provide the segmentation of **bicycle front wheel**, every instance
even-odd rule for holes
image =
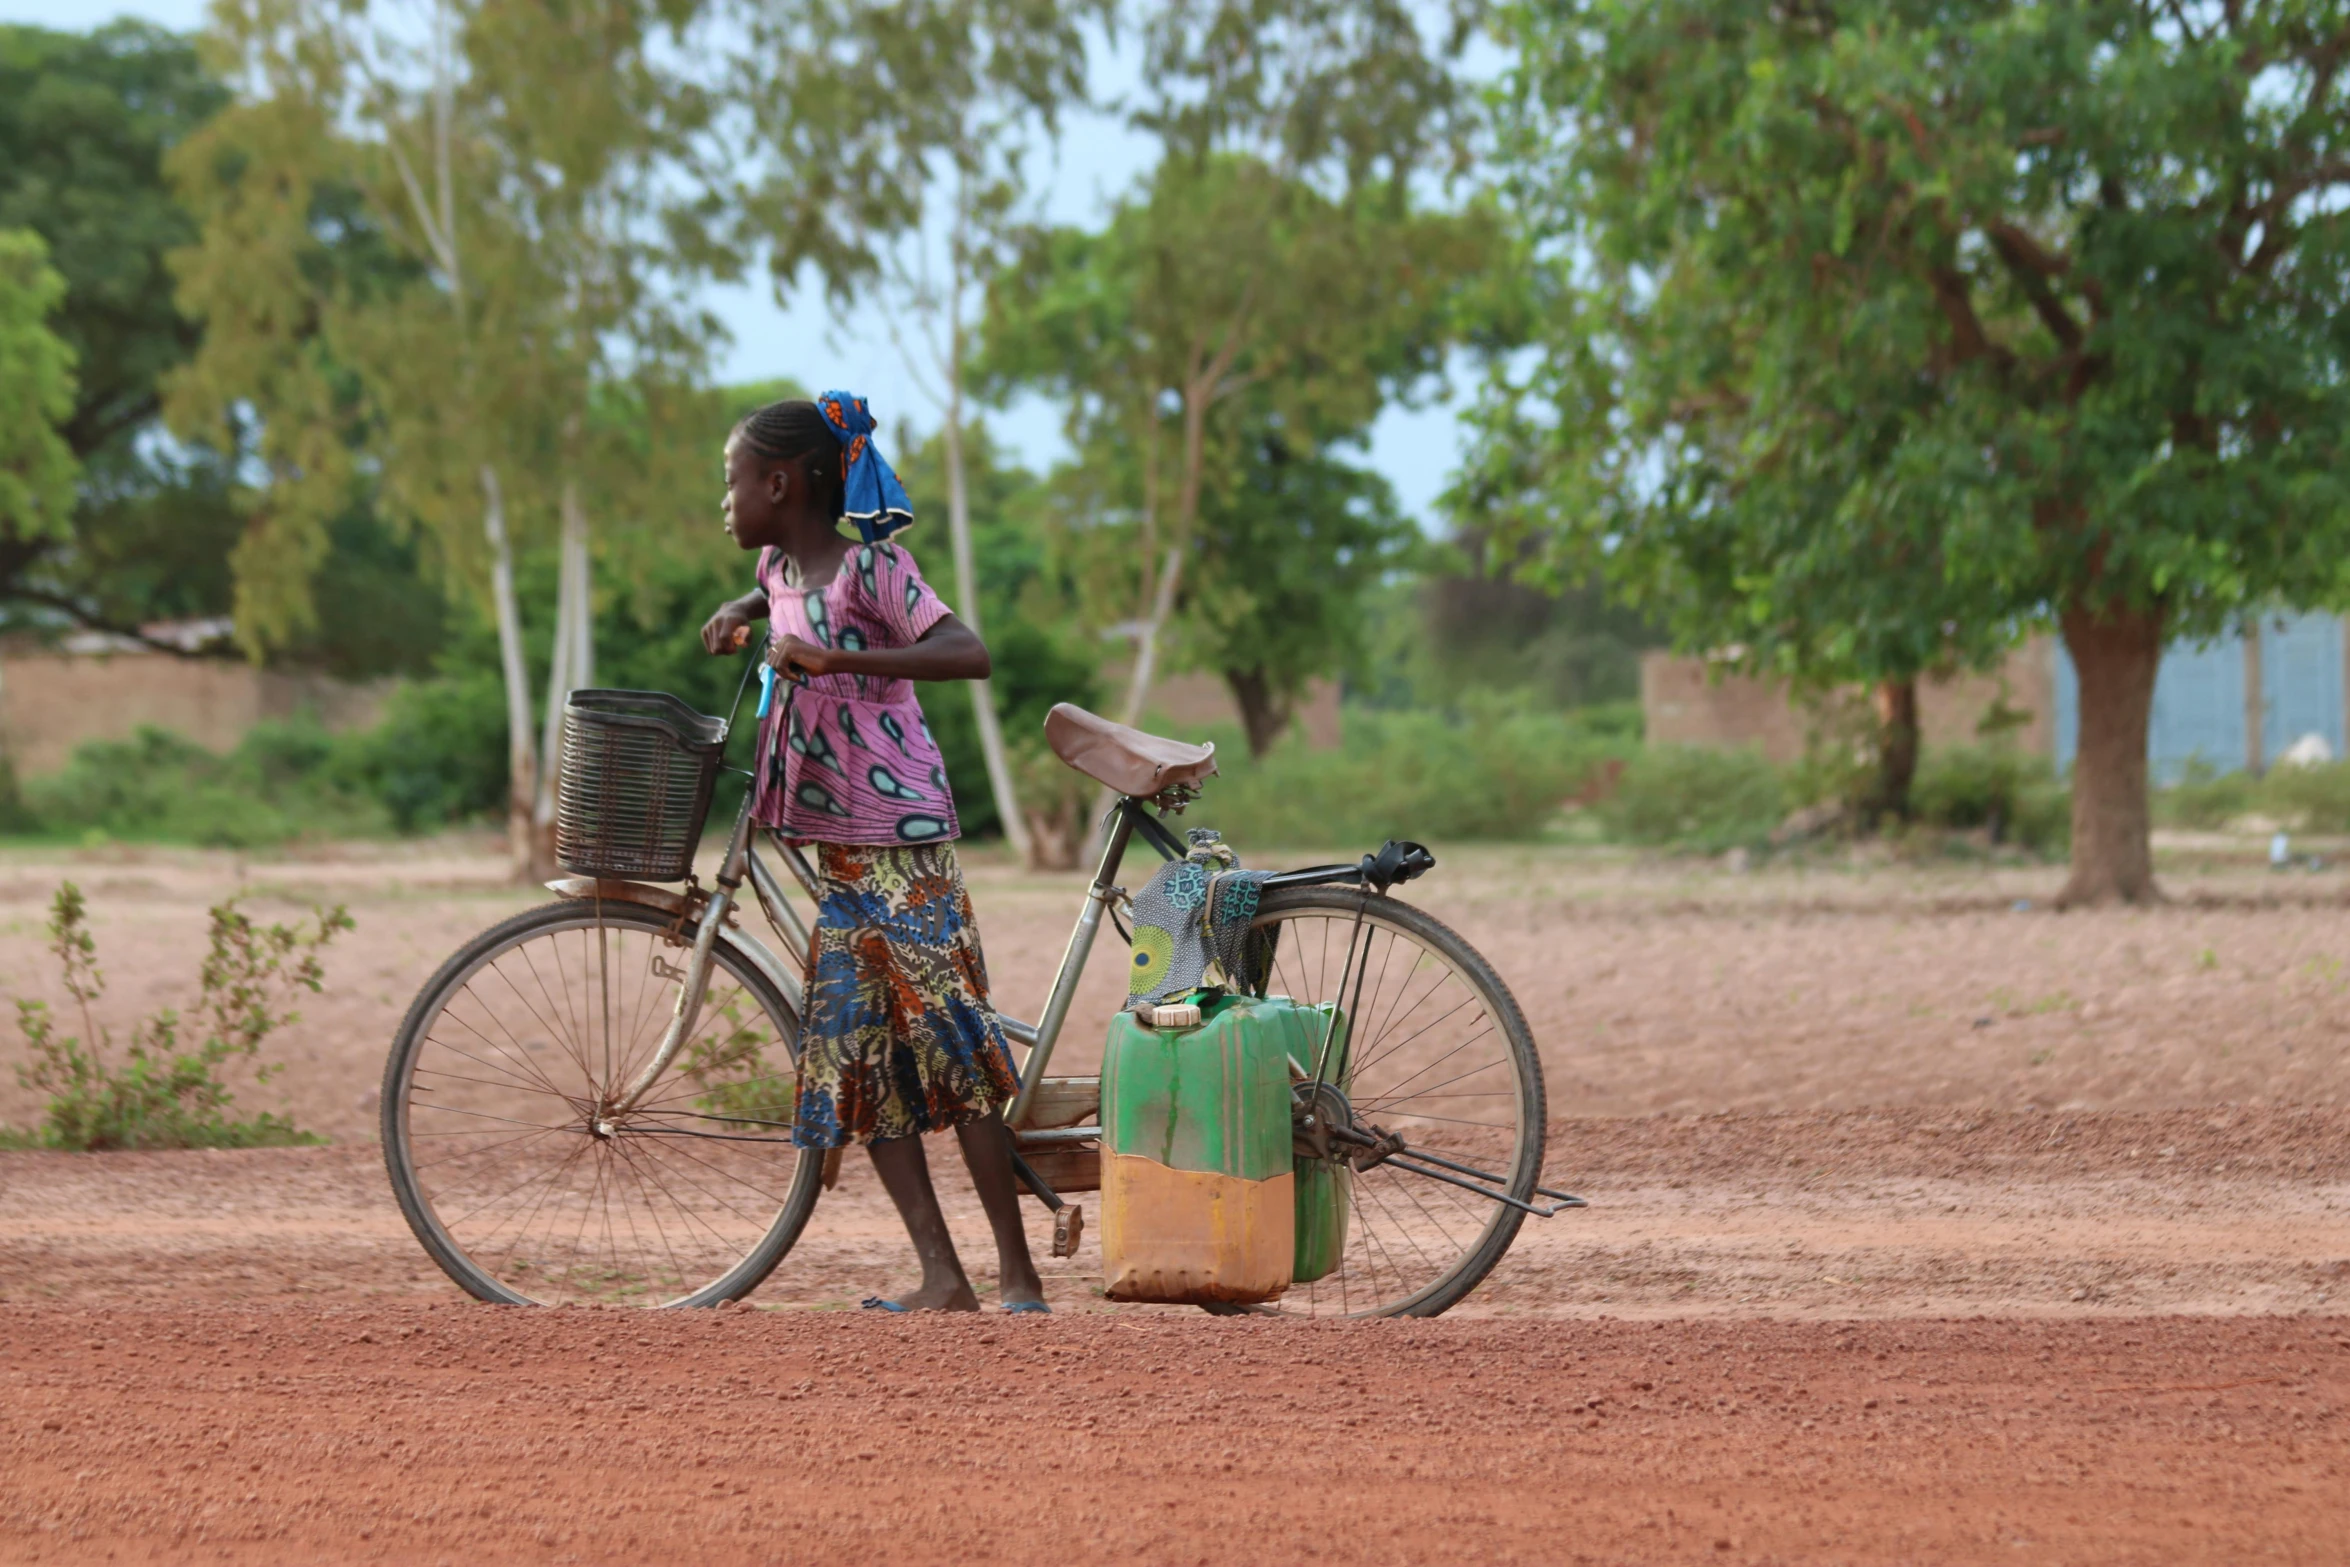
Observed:
[[[419,1242],[454,1281],[480,1300],[518,1304],[713,1305],[740,1297],[764,1279],[798,1237],[820,1192],[822,1158],[790,1146],[799,1026],[791,1007],[743,953],[719,941],[697,1026],[666,1072],[622,1115],[605,1108],[655,1053],[668,1025],[695,930],[643,905],[570,901],[530,910],[484,932],[450,959],[413,1002],[388,1058],[381,1102],[384,1155],[397,1200]]]
[[[1401,1134],[1413,1148],[1493,1173],[1512,1196],[1528,1201],[1539,1181],[1543,1161],[1545,1098],[1538,1057],[1521,1012],[1501,978],[1463,939],[1427,913],[1394,900],[1336,886],[1276,889],[1265,896],[1255,925],[1278,930],[1265,990],[1311,1005],[1335,1004],[1351,1022],[1344,1032],[1344,1061],[1330,1071],[1360,1120]],[[1306,1316],[1433,1316],[1455,1305],[1488,1274],[1519,1232],[1523,1211],[1385,1162],[1347,1175],[1349,1208],[1338,1266],[1319,1279],[1293,1285],[1279,1302],[1255,1310]]]

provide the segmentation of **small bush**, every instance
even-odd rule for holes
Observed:
[[[1763,843],[1782,818],[1786,795],[1780,774],[1758,751],[1659,745],[1645,750],[1629,762],[1613,796],[1600,807],[1601,819],[1613,837],[1635,844],[1682,847],[1708,852]]]
[[[9,1140],[71,1150],[278,1146],[318,1141],[280,1115],[234,1116],[234,1096],[219,1074],[238,1060],[250,1065],[255,1083],[264,1083],[279,1069],[258,1059],[267,1036],[299,1019],[295,1012],[276,1010],[297,991],[321,989],[320,951],[353,923],[342,907],[318,911],[312,930],[276,925],[260,929],[229,900],[210,910],[211,940],[192,1017],[202,1042],[183,1050],[181,1015],[168,1007],[135,1026],[118,1063],[110,1032],[95,1025],[90,1006],[105,990],[83,894],[69,881],[54,896],[49,930],[65,988],[80,1012],[82,1033],[63,1035],[46,1002],[17,999],[18,1020],[32,1060],[18,1068],[21,1083],[49,1097],[44,1122],[32,1135]]]
[[[507,793],[508,737],[505,695],[495,667],[450,673],[400,686],[390,697],[375,728],[341,740],[340,776],[380,805],[393,828],[404,834],[424,832],[503,809]]]
[[[258,724],[231,754],[220,756],[161,728],[143,727],[127,740],[84,743],[60,773],[29,781],[23,787],[26,812],[36,830],[59,834],[101,834],[110,838],[245,848],[309,837],[362,836],[386,830],[386,814],[346,775],[340,742],[312,719]]]
[[[1911,800],[1914,817],[1925,826],[1954,830],[1987,829],[1994,842],[2012,843],[2040,854],[2059,850],[2069,841],[2070,795],[2058,781],[2048,760],[2024,754],[2011,746],[1996,743],[1982,746],[1937,747],[1926,750],[1912,785]]]
[[[2277,766],[2259,784],[2258,801],[2267,813],[2298,831],[2325,833],[2350,833],[2350,761],[2304,766]]]
[[[2188,760],[2176,785],[2154,792],[2152,806],[2155,819],[2165,825],[2201,829],[2217,829],[2254,809],[2259,784],[2245,772],[2220,773],[2214,765],[2199,755]]]
[[[1527,839],[1537,836],[1601,763],[1634,749],[1613,719],[1608,732],[1595,732],[1571,715],[1511,712],[1489,703],[1456,720],[1434,712],[1348,709],[1342,746],[1325,751],[1287,742],[1260,761],[1250,761],[1236,731],[1215,733],[1224,775],[1212,781],[1190,820],[1219,828],[1245,855],[1250,845],[1373,848],[1388,836],[1440,841]]]

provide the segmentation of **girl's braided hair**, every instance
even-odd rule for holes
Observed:
[[[784,400],[759,407],[739,421],[733,433],[751,452],[774,463],[814,455],[805,468],[817,500],[829,504],[829,514],[836,519],[844,514],[845,504],[841,451],[837,435],[811,400]]]

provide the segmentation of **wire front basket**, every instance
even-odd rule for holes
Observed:
[[[723,752],[726,723],[699,713],[668,693],[585,688],[571,692],[564,712],[555,856],[562,868],[579,875],[673,881],[686,879],[701,838]]]

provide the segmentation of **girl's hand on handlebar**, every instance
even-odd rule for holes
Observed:
[[[799,679],[829,673],[832,667],[833,650],[810,643],[794,635],[786,634],[767,653],[766,662],[787,678]]]
[[[739,651],[746,646],[751,635],[751,619],[737,603],[724,604],[702,627],[702,639],[706,652],[714,656],[725,656]]]

